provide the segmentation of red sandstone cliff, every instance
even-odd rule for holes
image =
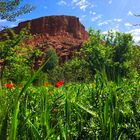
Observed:
[[[19,25],[18,26],[13,28],[16,33],[19,33],[20,30],[25,27],[29,25],[30,25],[30,32],[33,36],[33,38],[29,40],[28,40],[26,44],[29,45],[37,46],[39,44],[43,44],[44,46],[43,50],[46,51],[48,47],[52,47],[55,48],[57,53],[61,60],[62,61],[64,61],[70,58],[74,50],[76,50],[80,49],[82,44],[88,37],[88,35],[84,27],[80,22],[78,18],[73,16],[46,16],[48,17],[43,17],[27,21],[19,23]]]
[[[18,32],[24,27],[26,27],[29,23],[31,28],[30,30],[33,35],[36,34],[47,34],[52,36],[61,35],[64,33],[66,33],[70,34],[75,38],[81,39],[85,39],[87,38],[87,34],[84,27],[79,21],[79,19],[73,16],[50,16],[46,17],[43,17],[27,21],[19,23],[20,24],[16,27],[14,29]]]

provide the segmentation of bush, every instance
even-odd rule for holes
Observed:
[[[59,60],[58,61],[58,57],[54,48],[50,47],[47,51],[46,53],[45,60],[46,61],[48,61],[46,65],[44,66],[43,71],[46,72],[49,70],[51,70],[55,68],[58,64]]]

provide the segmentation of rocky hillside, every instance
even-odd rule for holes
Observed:
[[[63,62],[70,58],[74,50],[78,50],[81,46],[84,41],[88,38],[88,35],[86,31],[85,32],[85,27],[81,24],[78,18],[73,16],[45,16],[47,17],[42,17],[35,19],[34,19],[19,23],[19,25],[18,26],[13,28],[16,33],[19,33],[20,30],[25,27],[29,25],[30,25],[30,32],[33,36],[33,38],[27,41],[28,46],[29,45],[38,46],[39,44],[43,44],[44,48],[43,47],[44,52],[48,47],[52,47],[56,49],[56,51],[62,62]]]

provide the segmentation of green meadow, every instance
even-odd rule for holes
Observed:
[[[13,37],[0,42],[1,63],[0,88],[0,139],[3,140],[138,140],[140,137],[140,75],[139,77],[140,69],[140,51],[139,47],[134,44],[132,37],[130,34],[108,32],[108,35],[104,35],[99,32],[92,29],[89,32],[89,38],[83,45],[80,51],[76,52],[71,59],[64,63],[60,64],[56,53],[54,49],[50,48],[46,54],[46,58],[38,69],[34,69],[34,60],[43,54],[42,53],[39,48],[25,47],[20,48],[20,43],[27,37],[26,32],[22,32],[18,35],[13,33]]]

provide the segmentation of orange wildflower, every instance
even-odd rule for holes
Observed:
[[[49,83],[50,82],[45,82],[44,85],[46,87],[48,87]]]
[[[3,88],[7,88],[12,89],[14,88],[13,84],[9,83],[6,83],[3,87]]]

